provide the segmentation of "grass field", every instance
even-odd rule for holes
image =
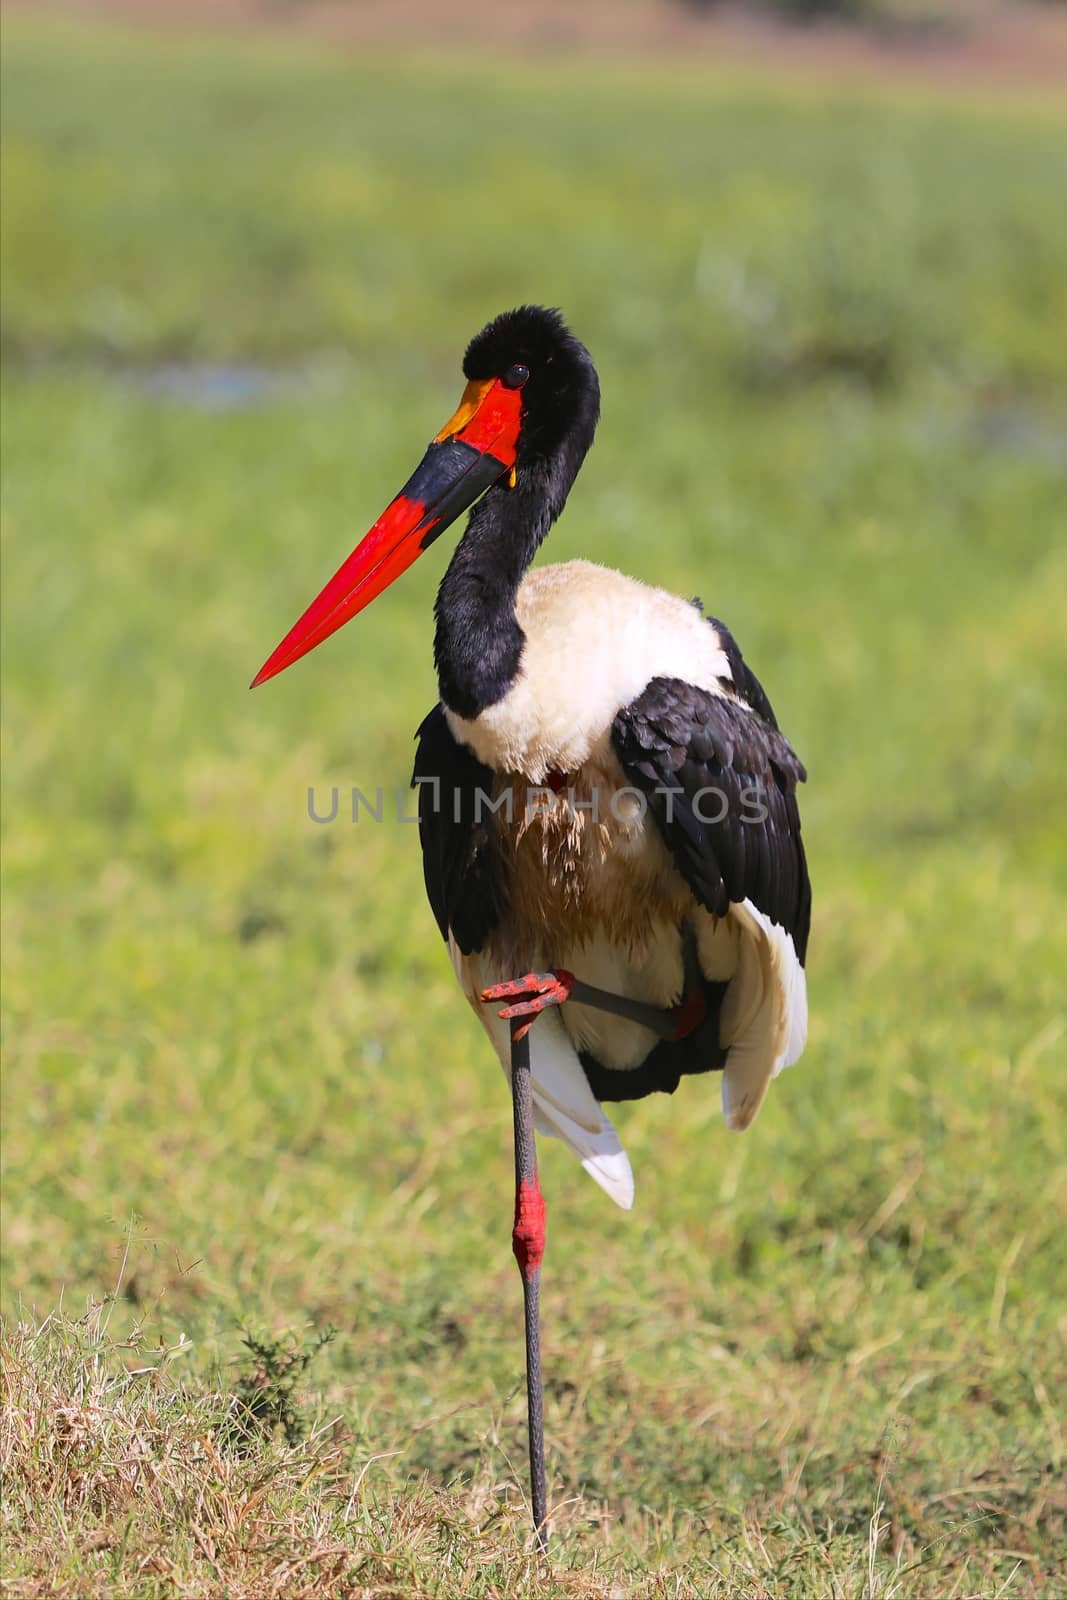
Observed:
[[[1058,1596],[1065,1585],[1065,1122],[1063,704],[1067,689],[1067,209],[1067,120],[1041,105],[836,96],[648,68],[368,60],[7,21],[4,54],[5,981],[3,1565],[9,1596],[655,1597]],[[598,360],[606,399],[600,437],[548,553],[585,554],[702,599],[732,625],[811,773],[803,807],[815,891],[809,1050],[743,1138],[724,1133],[713,1080],[619,1110],[639,1189],[633,1214],[617,1213],[559,1146],[545,1145],[547,1434],[556,1541],[547,1567],[526,1552],[521,1327],[510,1231],[509,1109],[499,1072],[457,993],[424,897],[413,828],[309,822],[306,791],[405,783],[414,729],[435,696],[428,617],[447,539],[381,603],[295,671],[250,697],[251,673],[394,490],[458,398],[462,344],[490,314],[528,298],[561,305]]]

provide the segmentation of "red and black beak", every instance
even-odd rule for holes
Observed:
[[[521,391],[508,388],[497,379],[468,382],[458,410],[432,442],[411,478],[270,656],[253,680],[252,687],[263,683],[315,648],[386,589],[437,537],[492,484],[515,468],[521,419]]]

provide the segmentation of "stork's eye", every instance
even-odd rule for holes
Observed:
[[[520,389],[525,385],[530,375],[529,368],[523,363],[513,363],[503,375],[501,380],[504,386],[510,389]]]

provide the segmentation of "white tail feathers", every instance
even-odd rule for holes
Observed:
[[[737,967],[723,1004],[719,1038],[728,1051],[722,1089],[724,1115],[729,1127],[740,1132],[754,1120],[773,1077],[800,1057],[806,1041],[807,1025],[806,979],[790,935],[747,901],[731,907],[730,915],[743,929],[738,945]]]
[[[590,1088],[579,1059],[556,1011],[543,1013],[531,1033],[531,1072],[536,1126],[540,1132],[562,1139],[579,1157],[584,1168],[622,1209],[631,1209],[634,1196],[634,1182],[629,1160],[613,1127]],[[505,1023],[504,1048],[510,1050]]]

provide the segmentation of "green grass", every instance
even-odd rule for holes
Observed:
[[[10,1595],[669,1596],[1054,1596],[1064,1576],[1065,1089],[1062,707],[1067,689],[1067,228],[1065,120],[1026,105],[847,98],[642,69],[404,63],[48,28],[7,22],[4,55],[5,986],[5,1575]],[[617,1213],[558,1145],[541,1147],[550,1225],[544,1306],[551,1489],[559,1532],[547,1570],[525,1553],[521,1329],[509,1234],[509,1111],[499,1072],[457,993],[423,895],[414,829],[307,821],[307,786],[403,784],[413,731],[434,697],[428,617],[448,540],[352,628],[266,690],[245,692],[265,654],[387,500],[458,397],[463,342],[492,313],[528,298],[561,305],[598,359],[606,397],[600,437],[548,553],[591,556],[702,599],[733,626],[811,773],[803,809],[815,889],[810,1046],[744,1138],[724,1133],[712,1080],[618,1111],[639,1184],[634,1214]],[[174,366],[258,363],[270,379],[255,405],[210,410],[183,399]]]

